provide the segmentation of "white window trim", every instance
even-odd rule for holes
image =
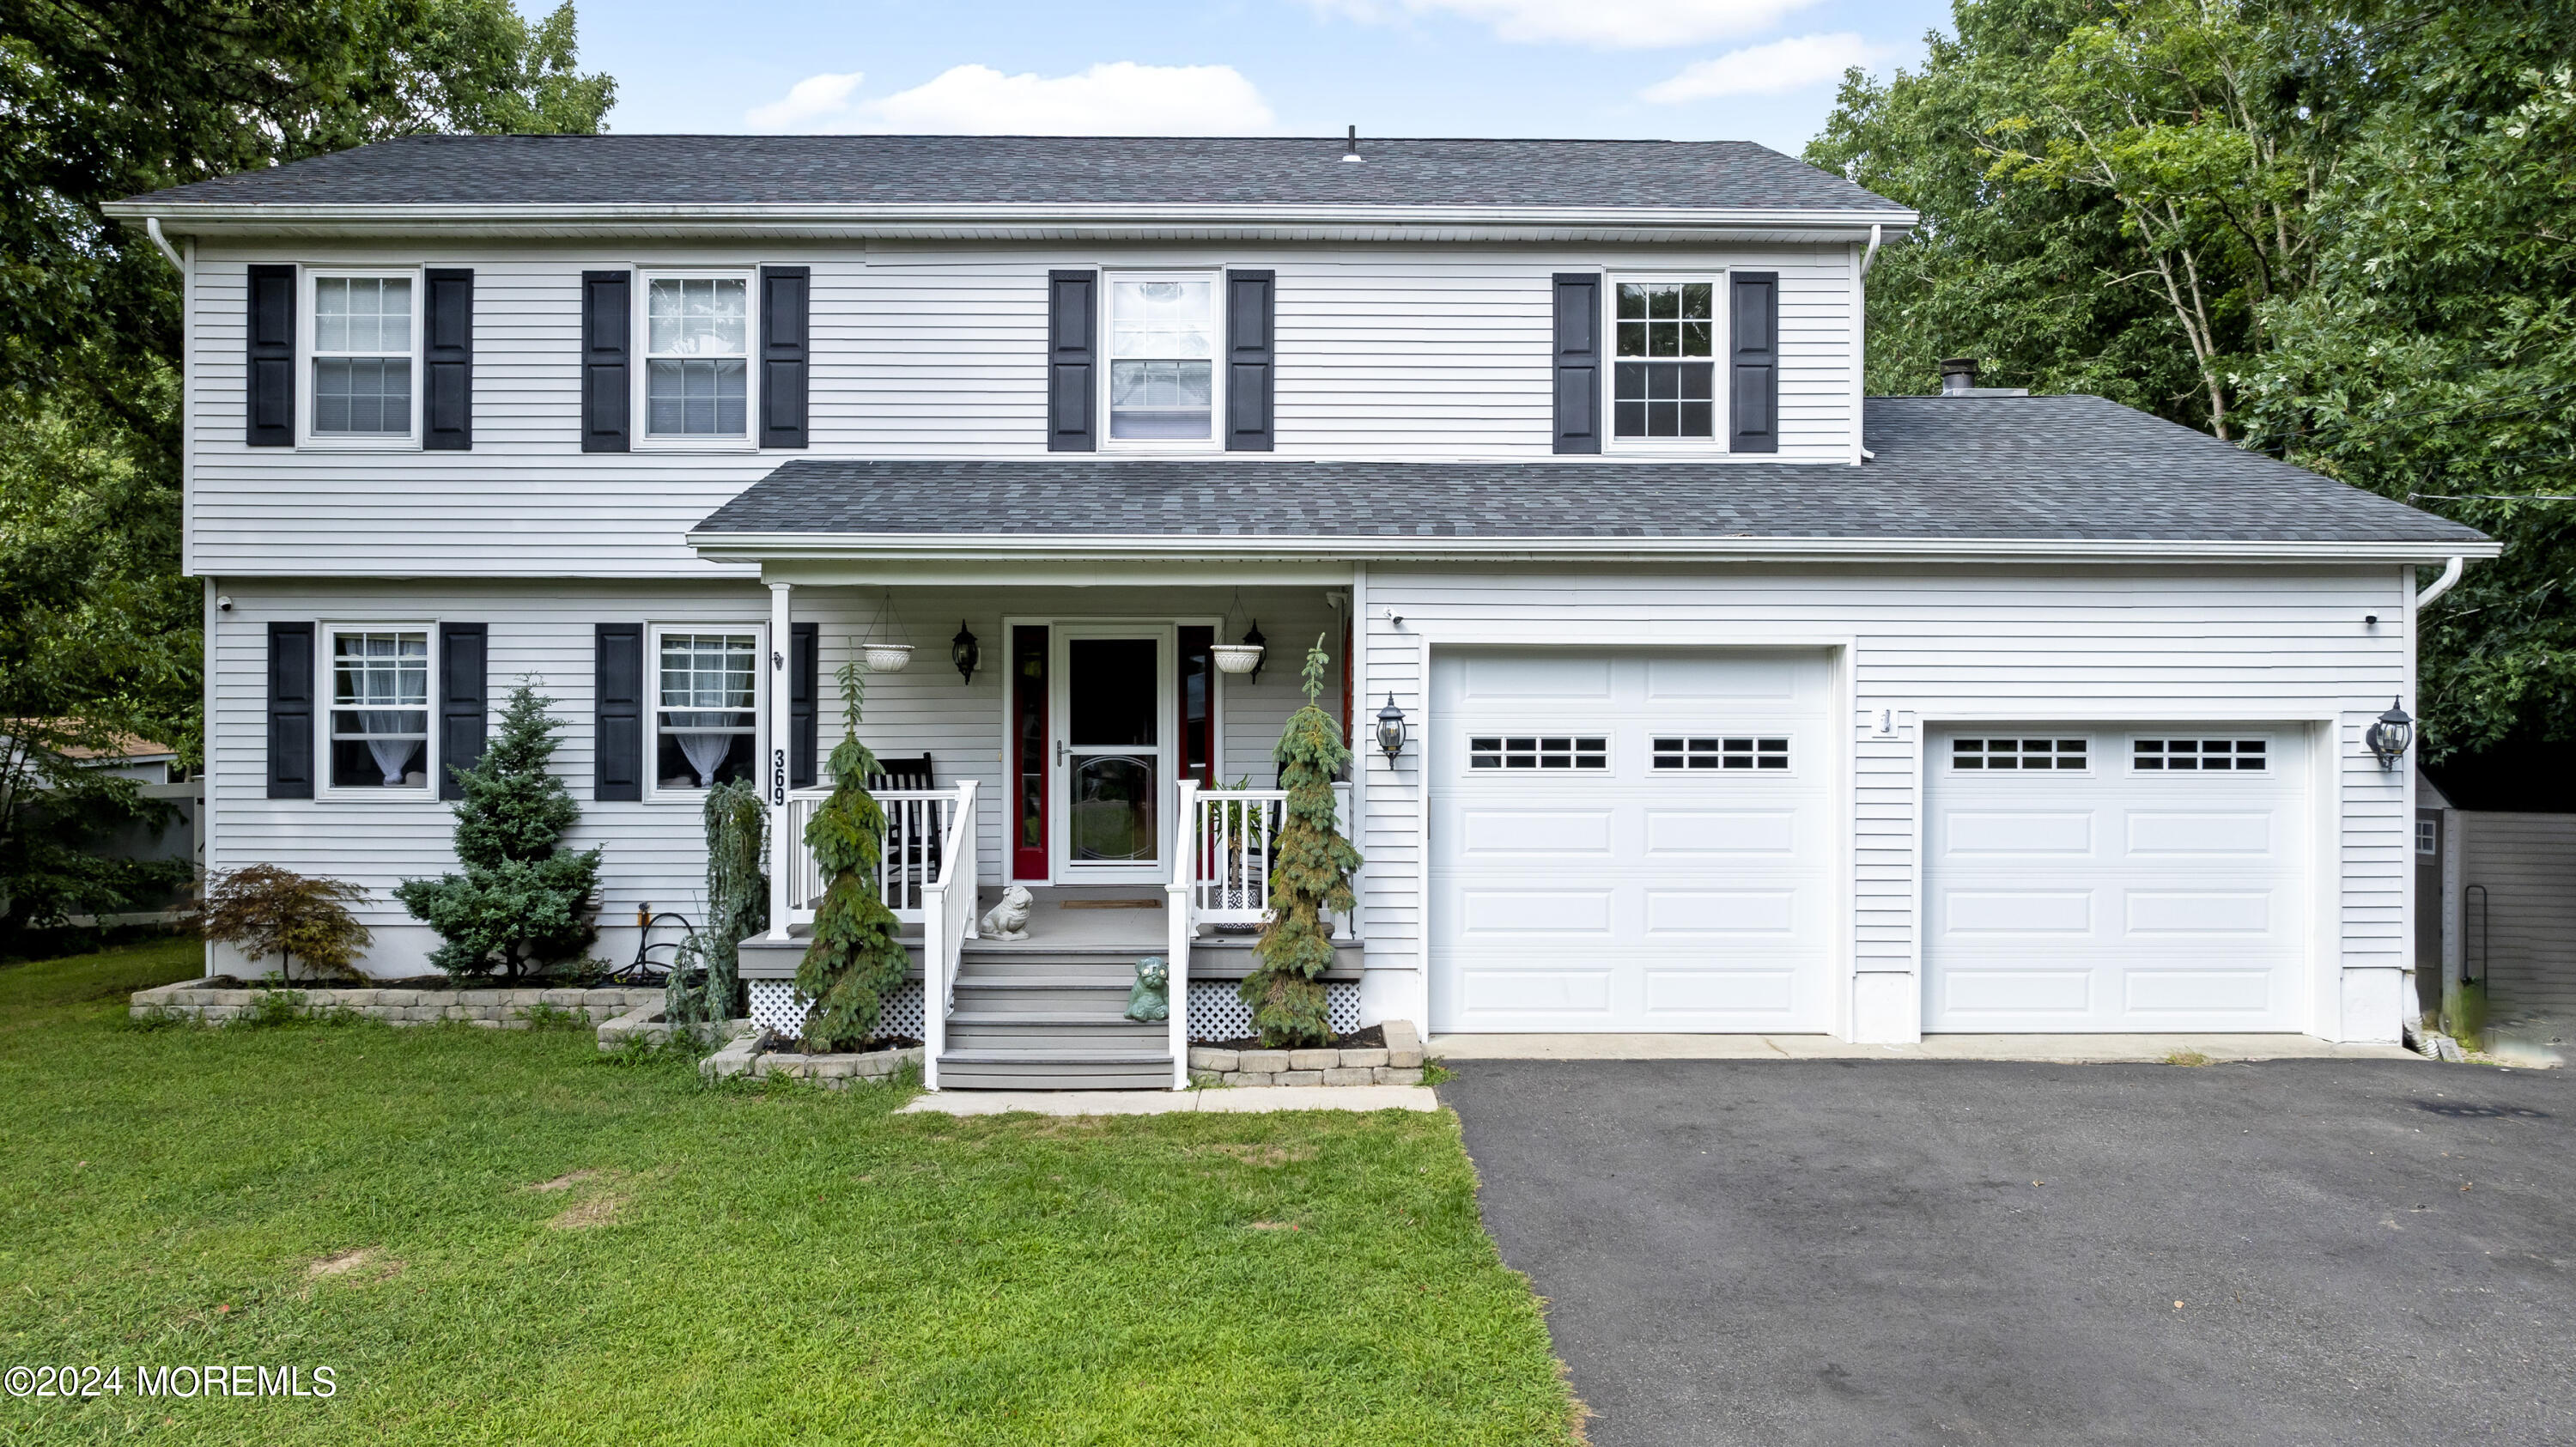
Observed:
[[[1156,268],[1101,271],[1100,329],[1096,409],[1099,448],[1104,451],[1147,453],[1215,453],[1224,451],[1227,410],[1227,278],[1223,268]],[[1111,377],[1116,362],[1114,285],[1122,281],[1210,281],[1211,403],[1209,436],[1202,440],[1115,439],[1111,407],[1113,392]]]
[[[1731,388],[1727,386],[1731,309],[1731,273],[1730,269],[1684,271],[1605,271],[1601,293],[1603,339],[1601,393],[1603,447],[1610,452],[1643,455],[1731,456]],[[1623,438],[1617,435],[1617,366],[1622,359],[1617,350],[1617,288],[1622,283],[1708,283],[1712,285],[1712,342],[1711,369],[1712,435],[1707,438]],[[1759,454],[1760,460],[1774,460],[1775,454]]]
[[[644,800],[648,803],[702,805],[709,790],[699,787],[665,787],[660,783],[661,695],[662,638],[667,634],[750,634],[754,639],[754,675],[753,734],[755,763],[766,755],[770,733],[770,678],[776,670],[770,666],[768,632],[766,623],[710,621],[677,621],[646,626],[646,695],[643,724]],[[757,766],[754,771],[755,784],[761,775]]]
[[[387,804],[439,804],[440,758],[440,626],[437,620],[317,620],[315,629],[314,768],[315,798],[321,802]],[[336,676],[333,660],[333,642],[340,633],[420,632],[426,634],[427,656],[426,724],[423,751],[425,781],[421,786],[341,785],[333,783],[332,730]]]
[[[296,433],[300,449],[377,452],[421,450],[425,383],[423,324],[425,280],[419,266],[301,266],[297,275],[296,376]],[[315,338],[318,319],[317,284],[321,279],[405,279],[411,283],[411,349],[410,425],[408,436],[318,435],[313,430],[317,388],[315,374]]]
[[[637,267],[630,294],[631,352],[630,448],[635,451],[708,452],[756,452],[760,405],[760,295],[756,267]],[[650,288],[655,280],[709,280],[735,280],[744,283],[746,307],[744,432],[737,436],[704,436],[655,434],[650,431],[649,376],[653,356],[648,349]]]

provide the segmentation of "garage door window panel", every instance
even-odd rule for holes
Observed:
[[[1480,735],[1469,739],[1469,765],[1474,770],[1600,771],[1608,768],[1608,738],[1604,736],[1546,735]]]
[[[2269,753],[2266,739],[2142,738],[2133,741],[2132,768],[2139,772],[2254,772],[2267,770]]]
[[[1790,739],[1780,736],[1738,735],[1707,736],[1658,736],[1653,740],[1652,767],[1656,770],[1704,770],[1787,771],[1790,767]]]
[[[2089,756],[2088,742],[2085,738],[2007,737],[1960,737],[1952,740],[1951,767],[1955,770],[1994,772],[2079,771],[2086,770]]]

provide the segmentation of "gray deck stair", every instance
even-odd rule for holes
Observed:
[[[1136,958],[1153,950],[1124,945],[1036,947],[1026,944],[968,942],[963,951],[939,1067],[941,1088],[1012,1090],[1164,1088],[1174,1075],[1167,1024],[1130,1021],[1124,1017]]]

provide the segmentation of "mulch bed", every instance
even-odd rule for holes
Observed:
[[[1357,1049],[1386,1049],[1383,1026],[1369,1026],[1355,1033],[1335,1036],[1320,1046],[1298,1048]],[[1265,1049],[1257,1035],[1238,1039],[1213,1042],[1195,1040],[1190,1043],[1197,1047],[1237,1051]]]
[[[754,1046],[754,1053],[806,1053],[801,1038],[782,1035],[774,1030],[765,1030]],[[918,1038],[901,1036],[873,1037],[857,1051],[845,1053],[871,1053],[881,1051],[916,1048],[924,1043]]]

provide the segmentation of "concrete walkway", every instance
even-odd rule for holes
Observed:
[[[2335,1044],[2304,1035],[2278,1034],[2044,1035],[1962,1034],[1932,1035],[1913,1045],[1859,1045],[1820,1035],[1587,1034],[1459,1034],[1433,1037],[1425,1043],[1426,1055],[1447,1060],[1832,1060],[1836,1059],[2017,1061],[2066,1064],[2163,1062],[2178,1054],[2197,1054],[2213,1061],[2288,1059],[2356,1059],[2420,1061],[2424,1058],[2396,1045]]]
[[[1215,1113],[1333,1110],[1364,1112],[1391,1109],[1431,1112],[1441,1108],[1433,1089],[1420,1086],[1263,1086],[1174,1091],[949,1091],[921,1093],[900,1109],[906,1113],[934,1112],[962,1116],[1027,1112],[1050,1116],[1135,1115],[1200,1112]]]

